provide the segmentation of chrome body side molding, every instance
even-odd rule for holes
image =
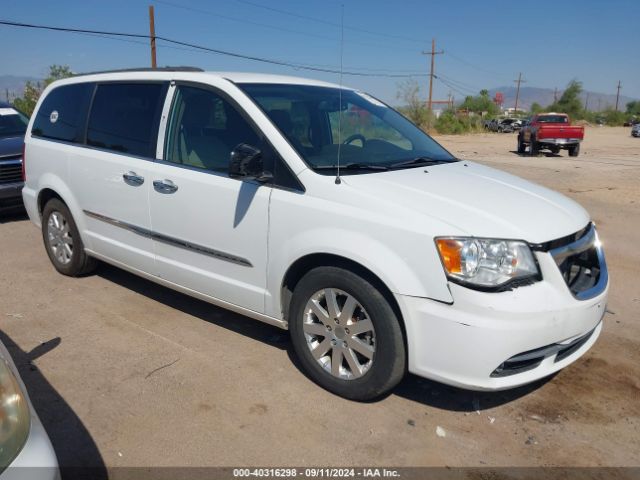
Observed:
[[[159,233],[134,225],[93,212],[86,210],[82,210],[87,216],[133,232],[139,235],[144,236],[163,243],[192,251],[232,263],[243,266],[252,268],[253,266],[249,260],[229,253],[213,249]]]

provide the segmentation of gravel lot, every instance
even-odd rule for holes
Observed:
[[[577,200],[593,214],[605,247],[613,285],[602,337],[585,357],[550,379],[518,390],[479,395],[410,376],[387,399],[363,405],[338,398],[315,386],[298,370],[286,332],[195,300],[106,265],[97,274],[76,280],[56,274],[44,251],[39,231],[22,216],[0,218],[0,244],[3,250],[0,272],[0,338],[12,352],[62,465],[69,466],[296,466],[541,466],[634,466],[640,465],[640,289],[636,283],[640,265],[640,140],[630,137],[628,128],[588,128],[580,157],[570,159],[565,153],[532,158],[515,154],[516,140],[512,133],[437,137],[455,155],[509,171],[557,190]],[[437,426],[447,432],[445,437],[436,436]]]

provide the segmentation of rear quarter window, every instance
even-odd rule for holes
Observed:
[[[72,142],[82,142],[88,106],[93,89],[93,83],[82,83],[57,87],[46,96],[36,114],[32,131],[32,135],[57,140]]]
[[[148,157],[155,157],[156,146],[160,115],[166,91],[168,85],[160,83],[114,83],[110,84],[99,84],[94,97],[89,117],[87,133],[87,145],[109,150],[120,153]]]

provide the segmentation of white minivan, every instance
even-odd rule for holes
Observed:
[[[166,286],[290,331],[292,344],[307,375],[328,390],[351,399],[368,400],[389,392],[408,372],[449,384],[476,390],[496,390],[518,386],[552,374],[576,360],[593,345],[601,331],[608,291],[608,274],[601,245],[588,213],[571,199],[514,176],[468,161],[458,159],[392,108],[364,92],[314,80],[261,74],[205,72],[191,68],[122,71],[83,75],[52,83],[39,100],[25,139],[25,173],[24,202],[31,220],[41,228],[47,254],[59,273],[75,276],[91,272],[99,259]]]

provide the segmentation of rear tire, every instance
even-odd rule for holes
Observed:
[[[403,335],[399,320],[386,298],[369,280],[348,270],[335,267],[319,267],[308,272],[299,282],[295,288],[289,312],[289,328],[294,349],[305,373],[320,386],[344,398],[361,401],[373,400],[387,393],[401,381],[406,371],[406,355]]]
[[[67,206],[60,199],[54,198],[47,202],[43,210],[42,221],[42,233],[45,249],[55,269],[60,273],[69,276],[78,276],[88,274],[97,267],[97,261],[85,252],[84,246],[75,222]]]
[[[576,157],[579,155],[580,151],[580,145],[579,143],[577,144],[572,146],[568,148],[569,156],[572,157]]]
[[[530,156],[538,156],[539,152],[539,145],[536,141],[534,136],[531,136],[530,141],[530,145],[529,150]]]

